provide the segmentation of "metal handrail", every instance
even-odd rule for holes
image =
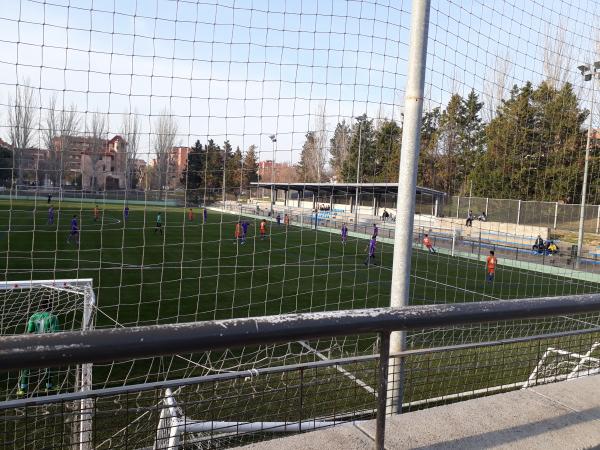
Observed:
[[[282,315],[175,324],[143,326],[38,335],[34,334],[6,336],[0,341],[0,371],[29,368],[39,368],[89,362],[119,361],[137,358],[233,348],[250,345],[271,344],[316,338],[406,330],[427,329],[473,323],[493,322],[600,311],[600,294],[582,294],[584,295],[448,304],[423,305],[400,308],[382,308],[326,312],[289,314]]]

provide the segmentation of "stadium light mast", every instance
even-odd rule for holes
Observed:
[[[276,151],[276,147],[277,139],[275,134],[268,136],[272,142],[272,147],[273,155],[271,163],[272,167],[271,174],[271,185],[270,208],[270,215],[272,218],[274,209],[273,208],[275,200],[274,197],[274,189],[273,185],[275,181],[274,178],[275,159]]]
[[[355,192],[354,219],[354,231],[357,231],[358,225],[358,219],[359,197],[359,190],[361,170],[361,158],[362,136],[362,122],[367,118],[366,113],[360,116],[356,116],[355,118],[358,122],[359,128],[359,143],[358,148],[357,171],[356,182],[357,184]]]
[[[581,73],[584,82],[591,81],[591,103],[587,139],[585,152],[584,169],[581,199],[579,227],[578,231],[577,254],[576,266],[579,267],[583,253],[584,225],[585,215],[585,208],[587,191],[589,164],[589,156],[592,133],[593,133],[593,114],[595,89],[595,79],[600,78],[600,61],[597,61],[589,65],[581,65],[577,67]]]

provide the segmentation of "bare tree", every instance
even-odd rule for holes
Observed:
[[[549,25],[546,30],[543,57],[543,67],[545,76],[548,83],[554,88],[559,89],[567,82],[571,71],[572,56],[571,47],[567,41],[567,30],[565,24],[561,23],[555,29],[551,29]]]
[[[484,119],[488,122],[494,118],[506,91],[509,74],[512,68],[512,62],[508,53],[504,57],[500,56],[496,56],[494,66],[487,75],[484,85],[484,92],[483,94],[485,107],[483,111]]]
[[[315,120],[314,145],[312,146],[313,152],[312,158],[313,172],[316,176],[316,181],[319,182],[323,181],[325,167],[327,160],[327,142],[328,138],[327,125],[327,120],[325,106],[323,103],[318,106],[317,113]]]
[[[47,167],[49,172],[50,178],[54,184],[60,186],[63,180],[65,169],[65,164],[69,154],[73,142],[73,138],[78,134],[80,121],[76,110],[76,106],[72,104],[67,111],[63,109],[58,110],[57,103],[57,98],[54,94],[50,99],[47,107],[44,125],[40,127],[42,130],[42,138],[45,145],[48,150],[48,156]]]
[[[156,176],[159,190],[164,189],[167,184],[167,176],[169,167],[171,160],[171,150],[174,146],[178,127],[176,122],[171,114],[165,108],[157,118],[155,122],[155,133],[153,146],[155,157]]]
[[[22,84],[16,86],[15,97],[10,96],[8,100],[8,117],[9,137],[14,153],[14,163],[16,167],[17,177],[17,184],[22,184],[25,163],[24,158],[24,152],[30,147],[34,137],[34,117],[36,106],[36,102],[34,98],[34,90],[29,84],[29,80],[24,80]]]
[[[132,113],[126,114],[123,115],[122,126],[122,135],[126,142],[125,172],[126,184],[126,189],[133,189],[137,187],[137,183],[139,179],[140,174],[137,173],[136,162],[139,148],[141,124],[137,110]]]
[[[103,155],[105,144],[104,136],[106,132],[106,119],[104,115],[96,111],[92,115],[90,120],[86,124],[86,128],[85,133],[87,137],[88,147],[85,155],[86,162],[82,164],[82,186],[86,185],[89,179],[89,187],[95,190],[98,189],[98,176],[101,171],[99,163]],[[83,181],[85,176],[86,182]]]

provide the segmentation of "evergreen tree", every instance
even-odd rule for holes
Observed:
[[[218,145],[216,145],[212,139],[209,139],[208,143],[205,148],[205,185],[208,190],[214,193],[214,192],[222,187],[224,168],[223,157],[223,153]]]
[[[437,154],[438,136],[439,125],[441,112],[439,106],[425,113],[422,120],[421,130],[420,151],[418,165],[418,175],[417,182],[419,185],[429,187],[435,189],[439,189],[435,170],[438,156]]]
[[[399,162],[402,130],[394,120],[381,120],[375,132],[375,154],[373,158],[373,174],[370,181],[379,182],[398,182]]]
[[[479,160],[471,176],[475,194],[489,197],[576,202],[580,201],[585,142],[585,131],[583,127],[587,112],[579,109],[577,99],[570,84],[566,83],[558,89],[544,82],[536,89],[528,82],[522,88],[514,86],[509,97],[499,108],[497,117],[486,126],[486,151]],[[597,184],[592,180],[590,191],[593,197],[597,191]],[[594,155],[591,162],[592,168],[600,166]]]
[[[309,131],[306,135],[306,139],[303,145],[300,157],[300,160],[297,166],[297,171],[300,181],[307,183],[316,182],[317,181],[317,175],[314,163],[314,155],[316,144],[314,131]]]
[[[330,141],[330,166],[336,179],[339,180],[343,179],[342,173],[344,161],[346,160],[348,154],[351,138],[351,128],[346,123],[344,119],[342,122],[337,124],[333,135]]]
[[[356,182],[357,178],[357,171],[359,152],[359,144],[360,146],[360,182],[364,182],[370,180],[373,176],[375,170],[374,168],[375,162],[373,158],[375,153],[374,140],[373,121],[368,119],[365,114],[358,118],[352,129],[352,136],[347,157],[343,164],[342,171],[342,177],[344,182]]]
[[[244,156],[243,165],[243,189],[247,191],[250,187],[250,183],[257,182],[259,177],[258,176],[258,163],[256,153],[256,146],[251,144]]]
[[[241,151],[238,146],[226,162],[227,175],[226,178],[226,188],[228,192],[239,194],[243,183],[242,176],[242,168],[243,156]]]
[[[195,190],[203,187],[204,182],[205,162],[205,152],[199,140],[198,139],[188,154],[186,167],[182,173],[181,178],[181,182],[184,187],[189,190]]]

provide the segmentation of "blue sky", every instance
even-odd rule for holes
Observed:
[[[271,158],[270,134],[278,134],[277,160],[296,160],[306,132],[313,127],[318,106],[325,105],[329,131],[337,122],[366,112],[370,117],[385,116],[399,119],[403,102],[411,2],[390,0],[375,1],[307,0],[267,1],[249,0],[187,1],[155,0],[72,0],[26,1],[0,0],[0,110],[4,110],[9,94],[14,93],[16,82],[27,78],[37,90],[41,114],[50,94],[56,93],[66,106],[73,102],[84,116],[97,110],[109,116],[111,133],[119,133],[122,113],[135,110],[141,114],[143,126],[142,150],[150,152],[154,118],[166,109],[178,118],[180,145],[192,145],[196,139],[222,141],[227,138],[236,146],[259,145],[261,159]],[[566,28],[569,47],[573,58],[573,81],[578,81],[575,61],[593,59],[594,42],[598,37],[596,7],[593,1],[462,1],[432,0],[426,95],[428,108],[447,101],[452,92],[484,91],[498,57],[510,58],[509,84],[531,80],[538,83],[543,77],[542,60],[545,40],[556,34],[558,25]],[[0,111],[0,123],[5,123],[6,113]],[[0,129],[0,136],[6,137],[6,129]]]

